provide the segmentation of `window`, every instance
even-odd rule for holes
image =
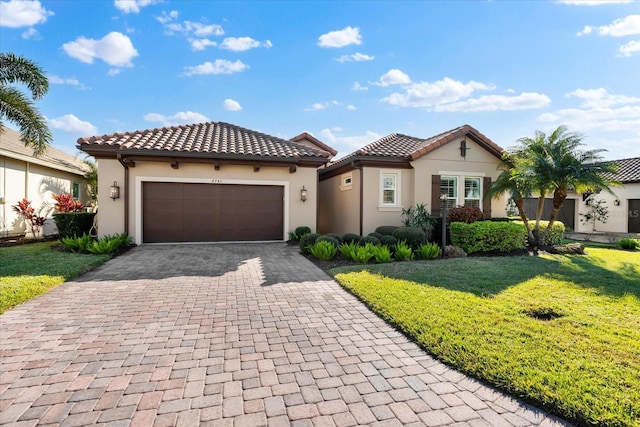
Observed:
[[[353,187],[353,180],[352,175],[353,174],[349,173],[348,174],[344,174],[341,176],[339,189],[342,191],[351,190]]]
[[[382,179],[382,205],[397,205],[397,174],[393,173],[384,173]]]
[[[79,183],[73,182],[72,185],[72,196],[77,199],[79,198],[80,192],[80,187]]]
[[[481,178],[465,178],[465,189],[464,206],[476,207],[481,208]]]
[[[350,175],[346,176],[345,176],[343,180],[343,184],[344,186],[351,185],[352,183],[352,176]]]
[[[448,198],[446,204],[448,209],[458,206],[458,177],[444,176],[441,179],[441,185],[440,194],[446,194]]]

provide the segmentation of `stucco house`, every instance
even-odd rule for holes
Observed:
[[[318,202],[317,169],[329,161],[336,151],[307,134],[301,134],[290,141],[222,122],[206,122],[78,139],[78,147],[99,160],[99,193],[98,235],[126,232],[134,238],[135,243],[286,240],[289,231],[305,224],[315,230]]]
[[[12,206],[24,198],[31,201],[31,205],[40,216],[48,217],[42,231],[45,236],[57,233],[54,221],[51,216],[53,212],[55,202],[50,194],[69,193],[86,204],[89,199],[88,186],[84,175],[88,170],[87,165],[81,160],[67,153],[51,147],[42,155],[38,157],[33,157],[33,149],[24,146],[20,133],[9,128],[3,127],[0,133],[0,237],[5,237],[30,233],[21,217],[13,211]]]
[[[482,209],[485,217],[505,216],[506,198],[490,200],[484,198],[485,189],[501,173],[498,169],[503,149],[473,127],[465,125],[426,139],[395,133],[384,137],[320,169],[319,174],[320,207],[318,228],[321,233],[333,232],[343,234],[349,232],[364,235],[374,231],[379,225],[402,225],[402,209],[421,203],[425,205],[432,215],[440,216],[441,207],[440,194],[447,193],[447,206],[452,207],[460,205],[476,206]]]

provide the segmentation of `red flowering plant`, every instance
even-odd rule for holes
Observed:
[[[52,196],[56,202],[55,206],[55,210],[59,213],[74,212],[78,212],[83,211],[84,207],[82,202],[74,198],[71,194],[67,193],[61,193],[59,194],[52,194]]]
[[[34,238],[37,238],[46,220],[46,218],[35,213],[35,209],[31,206],[31,202],[24,198],[23,199],[16,204],[17,205],[12,205],[13,210],[21,216],[23,217],[26,222],[30,225],[32,234],[33,234]]]

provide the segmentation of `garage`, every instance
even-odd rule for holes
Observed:
[[[640,233],[640,199],[629,199],[628,202],[629,207],[628,212],[628,233]]]
[[[144,243],[177,242],[210,242],[284,240],[284,186],[163,182],[144,182],[142,188],[142,237]]]

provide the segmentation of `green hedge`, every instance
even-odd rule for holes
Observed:
[[[555,220],[551,230],[545,239],[544,244],[549,245],[561,245],[564,237],[565,227],[563,223]],[[548,226],[548,221],[540,221],[540,228],[543,233],[545,232]],[[533,220],[529,220],[529,229],[533,230],[535,227],[535,219]],[[515,223],[523,225],[523,222],[521,221],[512,221]]]
[[[412,227],[400,227],[393,231],[392,235],[399,241],[404,241],[410,246],[414,249],[416,249],[423,244],[426,243],[426,236],[425,232],[421,229]]]
[[[450,224],[451,240],[453,245],[461,247],[466,253],[483,252],[505,252],[517,249],[522,249],[526,247],[527,235],[524,225],[511,222],[502,222],[481,221],[470,224],[455,222]]]
[[[59,238],[79,237],[85,234],[89,234],[93,225],[94,217],[97,213],[81,212],[68,212],[64,213],[58,213],[53,215],[58,230]]]

